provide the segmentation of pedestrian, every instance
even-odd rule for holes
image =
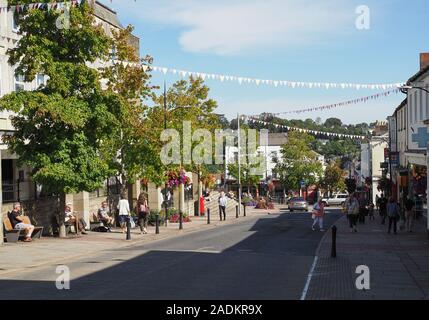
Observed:
[[[359,203],[355,195],[355,194],[352,193],[346,201],[346,207],[347,217],[349,221],[349,224],[351,232],[357,232],[356,225],[359,213]]]
[[[376,196],[376,209],[378,213],[379,211],[379,207],[381,198],[377,195]]]
[[[119,221],[122,232],[122,233],[126,233],[127,220],[130,219],[130,212],[129,203],[125,196],[126,195],[122,193],[120,197],[121,198],[117,206],[117,208],[119,211]]]
[[[381,224],[384,226],[387,215],[387,199],[383,194],[380,200],[379,207],[379,214],[381,218]]]
[[[322,233],[324,231],[323,224],[325,212],[323,203],[321,199],[319,199],[319,200],[315,205],[313,208],[314,221],[313,222],[312,226],[312,230],[315,231],[315,225],[318,224],[319,224],[319,229]]]
[[[149,211],[150,211],[147,202],[145,195],[142,192],[139,196],[136,207],[136,211],[138,219],[138,223],[140,227],[140,234],[147,234],[147,226]]]
[[[389,202],[387,205],[387,214],[389,221],[388,232],[390,235],[392,225],[393,223],[394,234],[397,234],[397,223],[398,219],[400,216],[400,209],[398,205],[393,197],[390,197]]]
[[[368,213],[369,217],[369,220],[375,220],[374,211],[374,204],[371,202],[369,205]]]
[[[407,199],[405,202],[405,212],[406,228],[407,232],[412,232],[412,228],[414,216],[413,207],[414,209],[414,202],[409,195],[408,197],[407,195]]]
[[[220,221],[222,221],[222,214],[223,216],[224,222],[226,219],[226,208],[228,200],[226,195],[224,191],[221,191],[220,196],[218,200],[219,205],[219,209]]]

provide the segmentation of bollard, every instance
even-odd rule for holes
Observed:
[[[156,214],[155,222],[156,230],[156,234],[157,234],[161,233],[159,231],[159,214]]]
[[[336,257],[336,241],[337,227],[334,225],[332,228],[332,242],[331,253],[331,257],[334,258]]]
[[[220,221],[222,221],[222,213],[221,206],[219,206],[219,213]]]
[[[131,240],[131,221],[132,217],[130,216],[128,216],[127,221],[127,227],[126,240]]]
[[[245,218],[246,216],[246,205],[243,205],[243,212]]]
[[[181,211],[179,214],[179,230],[182,230],[183,228],[183,214]]]
[[[207,224],[210,224],[210,208],[207,208]]]
[[[240,217],[239,216],[239,208],[237,204],[236,206],[236,218]]]

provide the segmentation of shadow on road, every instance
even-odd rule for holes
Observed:
[[[199,237],[210,233],[210,240],[215,245],[221,238],[217,238],[216,229],[183,236],[176,240],[195,241],[195,247],[188,251],[171,249],[165,250],[161,248],[147,252],[131,259],[72,280],[70,284],[70,290],[57,290],[54,281],[0,280],[0,299],[211,299],[299,299],[318,244],[322,236],[322,232],[312,232],[310,228],[311,219],[309,214],[295,213],[260,218],[251,226],[230,225],[219,229],[229,228],[238,239],[236,243],[216,253],[197,250]],[[90,257],[91,261],[83,263],[93,263],[99,266],[106,261],[97,261],[97,257]],[[334,221],[338,215],[331,215],[327,220],[328,225]],[[53,280],[58,276],[55,272],[56,266],[51,266]],[[118,260],[113,251],[110,261]],[[219,237],[225,237],[224,231]],[[73,279],[73,267],[70,273]]]

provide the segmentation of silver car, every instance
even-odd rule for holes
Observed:
[[[308,211],[308,203],[304,198],[300,197],[295,197],[290,199],[288,209],[289,207],[290,212],[292,212],[295,210]]]

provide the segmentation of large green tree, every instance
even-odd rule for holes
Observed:
[[[146,136],[150,130],[145,120],[145,113],[148,107],[143,102],[152,97],[154,87],[150,83],[151,76],[147,71],[152,61],[150,55],[140,60],[138,49],[129,43],[134,29],[130,26],[126,28],[114,31],[111,44],[111,63],[100,70],[108,92],[119,96],[121,104],[111,110],[115,117],[116,121],[108,140],[106,139],[102,151],[106,159],[110,160],[109,165],[115,172],[121,185],[122,194],[138,179],[143,177],[152,178],[152,160],[156,155],[152,144]]]
[[[282,184],[286,190],[286,191],[299,189],[301,180],[305,181],[307,186],[313,185],[317,183],[322,175],[323,168],[321,163],[317,159],[317,154],[310,148],[314,139],[315,138],[307,134],[296,131],[291,131],[288,135],[288,142],[281,148],[282,157],[278,161],[274,170],[278,175]]]
[[[19,163],[25,163],[32,167],[32,179],[49,191],[59,195],[60,203],[59,212],[60,236],[65,236],[64,217],[65,194],[83,191],[91,191],[99,187],[104,179],[112,174],[109,165],[109,161],[100,154],[104,142],[109,140],[118,124],[114,110],[122,107],[122,99],[117,93],[101,89],[99,71],[86,65],[97,60],[104,61],[109,58],[108,53],[111,41],[94,21],[92,8],[85,2],[80,6],[70,8],[70,25],[66,28],[57,28],[55,23],[62,13],[54,10],[28,10],[18,14],[19,33],[21,38],[16,47],[8,51],[9,63],[17,66],[16,72],[24,76],[26,81],[32,81],[38,73],[48,77],[47,83],[36,90],[14,92],[3,97],[0,101],[0,109],[15,112],[11,119],[16,132],[5,140],[9,148],[19,156]],[[11,5],[24,2],[12,0]]]
[[[333,162],[327,166],[324,173],[323,178],[321,181],[321,186],[327,190],[331,193],[334,191],[341,191],[345,190],[346,186],[343,177],[343,171],[338,163],[334,162]]]

